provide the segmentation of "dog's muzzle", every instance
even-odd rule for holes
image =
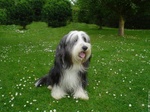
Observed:
[[[82,48],[85,52],[88,48],[87,46],[83,46]]]
[[[88,48],[87,46],[83,46],[82,49],[83,50],[79,53],[79,57],[82,59],[84,59],[86,56],[86,52]]]

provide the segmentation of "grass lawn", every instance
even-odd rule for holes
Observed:
[[[18,31],[19,27],[14,25],[8,26],[0,26],[0,108],[0,112],[69,112],[146,112],[150,111],[150,30],[126,30],[125,33],[126,34],[124,38],[117,36],[117,29],[105,28],[102,30],[98,30],[97,26],[93,25],[81,24],[77,23],[73,23],[65,27],[57,28],[48,28],[45,23],[33,23],[27,26],[28,30],[24,31]],[[73,99],[70,95],[60,100],[54,100],[50,95],[50,91],[46,87],[36,88],[34,87],[34,83],[36,79],[42,76],[48,72],[53,63],[54,57],[55,49],[63,35],[69,32],[71,30],[82,30],[86,32],[90,35],[92,44],[92,57],[89,70],[88,71],[88,80],[89,84],[87,88],[90,100],[85,101],[77,99]]]

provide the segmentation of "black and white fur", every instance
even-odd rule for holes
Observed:
[[[50,90],[51,88],[51,94],[53,98],[57,99],[57,100],[62,98],[69,93],[75,98],[79,98],[81,99],[88,100],[89,98],[87,92],[86,93],[85,88],[87,85],[87,68],[88,68],[91,56],[91,48],[90,39],[88,35],[85,32],[81,31],[72,31],[63,37],[58,46],[56,50],[54,65],[51,69],[48,75],[45,76],[39,79],[35,84],[36,87],[39,87],[41,85],[47,85]]]

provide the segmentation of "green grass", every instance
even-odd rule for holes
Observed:
[[[28,30],[22,32],[18,31],[19,27],[14,25],[8,26],[0,26],[0,72],[0,112],[57,112],[125,112],[148,112],[148,106],[150,112],[150,30],[126,30],[125,33],[126,34],[124,38],[117,36],[117,29],[105,28],[102,30],[98,30],[97,26],[93,25],[81,24],[77,23],[73,23],[65,27],[57,28],[48,28],[45,23],[32,23],[31,25],[27,26]],[[82,30],[86,32],[90,35],[92,44],[92,58],[88,72],[88,78],[89,84],[87,88],[88,93],[90,98],[88,101],[78,100],[71,97],[67,97],[62,99],[58,101],[54,100],[50,95],[50,91],[46,87],[36,88],[34,87],[34,83],[36,79],[42,76],[48,72],[53,63],[54,57],[55,49],[63,35],[69,32],[71,30]]]

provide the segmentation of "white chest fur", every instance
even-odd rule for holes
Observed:
[[[69,91],[69,92],[73,91],[77,91],[76,90],[80,85],[81,87],[81,80],[79,76],[79,71],[80,71],[82,67],[79,65],[75,65],[69,69],[66,69],[64,72],[63,76],[61,80],[60,85],[65,91]]]
[[[54,85],[52,89],[52,94],[51,92],[52,97],[56,99],[60,99],[66,95],[67,95],[67,92],[71,92],[74,97],[75,98],[79,98],[87,100],[89,99],[87,92],[82,88],[82,84],[81,79],[79,75],[79,71],[84,71],[84,69],[82,65],[75,65],[69,69],[64,70],[63,75],[61,78],[59,85]]]

